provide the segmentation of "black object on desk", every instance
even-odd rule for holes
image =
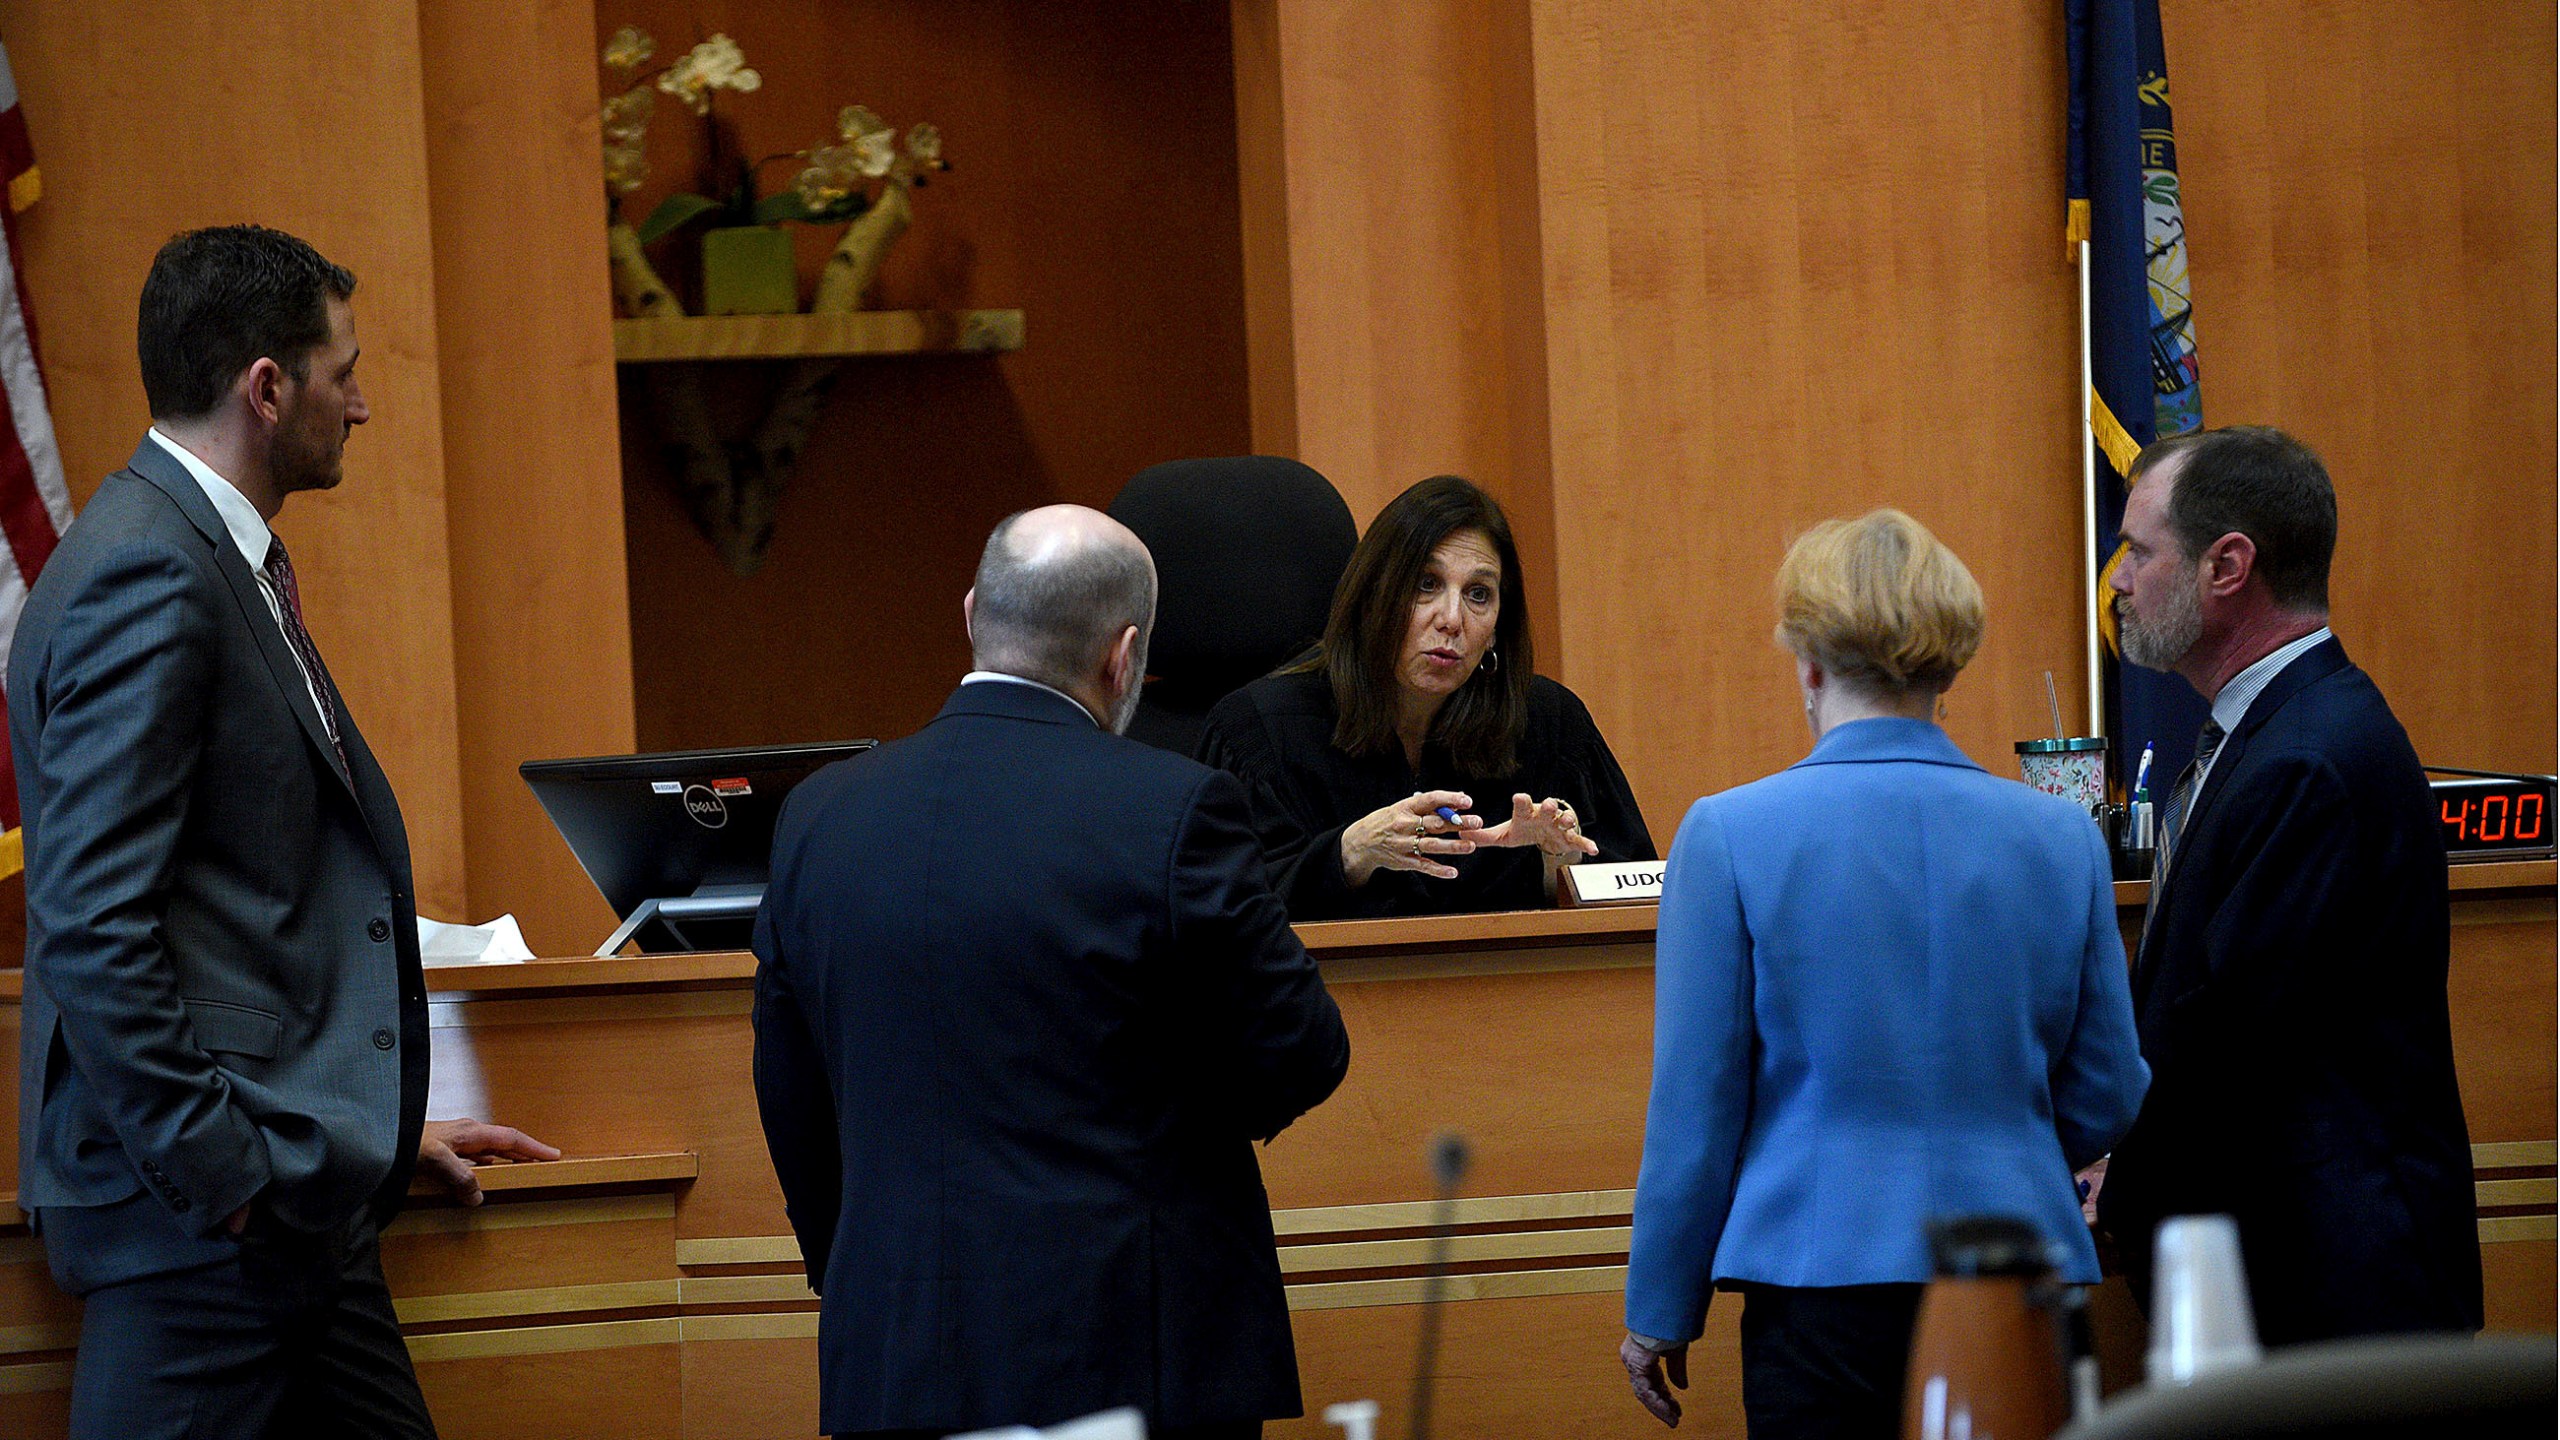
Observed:
[[[622,922],[595,953],[605,957],[635,939],[646,953],[746,948],[768,876],[772,838],[780,807],[789,791],[821,767],[873,748],[876,741],[853,741],[524,762],[519,770],[563,838]]]
[[[2455,777],[2431,780],[2443,827],[2449,857],[2453,862],[2545,858],[2555,855],[2554,776],[2513,774],[2428,766],[2431,774]]]

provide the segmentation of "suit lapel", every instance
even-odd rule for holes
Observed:
[[[2281,670],[2252,702],[2238,724],[2226,736],[2186,815],[2168,873],[2154,880],[2161,891],[2146,911],[2144,930],[2137,943],[2136,984],[2138,992],[2154,975],[2153,937],[2175,887],[2175,882],[2192,868],[2188,863],[2206,837],[2214,801],[2244,764],[2251,741],[2299,692],[2349,667],[2341,645],[2334,637],[2306,651]]]
[[[362,801],[314,706],[304,674],[265,599],[264,592],[221,519],[195,479],[155,441],[146,436],[128,470],[160,489],[212,546],[216,567],[226,582],[272,678],[322,764],[362,807]]]

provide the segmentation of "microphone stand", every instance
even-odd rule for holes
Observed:
[[[1430,1159],[1437,1191],[1418,1342],[1418,1353],[1410,1403],[1412,1440],[1427,1440],[1431,1432],[1431,1410],[1435,1365],[1441,1330],[1441,1313],[1445,1300],[1451,1232],[1454,1227],[1456,1189],[1470,1162],[1469,1146],[1461,1134],[1444,1131],[1431,1142]]]

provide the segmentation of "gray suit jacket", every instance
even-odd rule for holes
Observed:
[[[21,1206],[113,1207],[147,1190],[168,1213],[156,1226],[206,1236],[253,1197],[285,1225],[316,1232],[346,1224],[371,1200],[387,1216],[412,1169],[426,1098],[426,1022],[407,841],[392,790],[339,699],[343,768],[255,578],[197,483],[159,444],[146,439],[127,468],[108,477],[50,558],[22,612],[6,674],[27,849],[27,973],[21,1045]]]

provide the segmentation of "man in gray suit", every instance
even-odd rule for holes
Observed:
[[[288,493],[337,485],[345,438],[369,413],[356,379],[351,275],[293,237],[254,226],[181,234],[156,259],[141,296],[140,368],[155,424],[127,468],[107,477],[32,587],[8,658],[7,691],[25,827],[28,926],[21,1066],[21,1188],[58,1283],[86,1302],[70,1412],[73,1436],[433,1435],[381,1271],[377,1235],[421,1167],[476,1204],[472,1158],[556,1159],[549,1146],[475,1120],[426,1123],[428,1036],[408,848],[395,798],[304,628],[292,564],[268,527]]]

